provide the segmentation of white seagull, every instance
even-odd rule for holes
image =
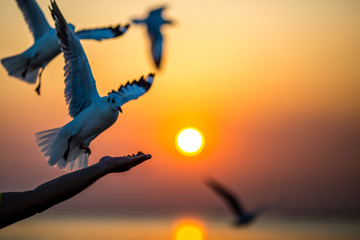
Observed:
[[[56,32],[54,28],[50,27],[44,16],[43,12],[40,9],[35,0],[16,0],[33,35],[35,41],[33,45],[22,53],[17,55],[1,59],[1,62],[7,71],[9,75],[34,85],[39,74],[39,83],[35,90],[40,96],[41,75],[47,64],[61,52],[58,37],[56,36]],[[126,32],[130,25],[120,26],[122,25],[116,25],[118,26],[112,27],[89,29],[82,30],[75,33],[79,39],[91,39],[100,41],[103,39],[115,38],[120,36]],[[74,25],[68,24],[73,31],[75,29]]]
[[[133,18],[132,23],[137,24],[145,24],[147,28],[147,30],[151,43],[151,51],[154,62],[157,68],[160,69],[160,65],[161,61],[163,44],[163,37],[161,31],[161,29],[162,25],[167,24],[173,24],[173,21],[169,20],[165,20],[162,16],[162,11],[167,8],[165,6],[160,8],[156,9],[150,11],[146,19],[134,19]]]
[[[236,218],[233,223],[236,226],[240,226],[248,224],[252,222],[261,213],[268,209],[263,207],[262,207],[250,212],[244,210],[244,208],[241,203],[239,199],[237,199],[233,193],[232,193],[219,183],[213,179],[207,179],[206,184],[222,198],[224,200],[235,216]]]
[[[52,8],[50,10],[55,21],[56,31],[60,41],[61,49],[64,54],[65,64],[65,95],[66,101],[69,105],[69,115],[74,119],[62,127],[36,133],[36,139],[38,146],[51,166],[55,165],[61,169],[65,169],[69,171],[80,169],[87,166],[88,156],[91,152],[89,146],[92,140],[116,122],[120,111],[122,112],[121,106],[127,102],[136,99],[149,90],[153,82],[154,74],[149,74],[145,80],[142,76],[139,80],[120,86],[119,90],[110,92],[108,96],[100,97],[97,91],[96,86],[87,58],[79,40],[66,22],[55,1],[51,1]]]

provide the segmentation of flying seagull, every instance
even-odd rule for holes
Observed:
[[[67,104],[69,104],[69,115],[74,119],[62,127],[36,133],[37,143],[41,151],[47,159],[50,166],[55,166],[69,171],[83,168],[87,166],[88,156],[91,152],[89,145],[98,135],[114,124],[118,117],[122,105],[131,100],[137,99],[150,89],[154,78],[154,74],[149,74],[146,78],[142,77],[138,80],[133,81],[120,86],[119,90],[110,92],[107,96],[100,97],[97,91],[95,82],[87,58],[79,40],[66,22],[55,1],[51,1],[51,6],[50,10],[55,21],[56,31],[60,41],[61,49],[64,54],[65,64],[65,96]]]
[[[163,45],[163,37],[161,32],[161,28],[163,24],[173,24],[173,21],[169,20],[165,20],[162,16],[162,11],[166,9],[166,6],[156,9],[150,11],[146,19],[134,19],[133,18],[132,23],[137,24],[145,24],[147,28],[147,30],[151,43],[151,51],[154,62],[157,68],[160,69],[160,65],[161,61]]]
[[[207,179],[206,184],[214,191],[224,200],[235,216],[235,219],[233,223],[235,226],[239,226],[248,224],[252,222],[257,216],[265,210],[265,208],[260,208],[254,211],[250,212],[245,211],[239,199],[236,198],[235,195],[228,190],[219,183],[213,179]]]
[[[28,83],[35,84],[35,83],[39,75],[39,83],[35,90],[40,96],[41,79],[41,75],[47,64],[61,52],[58,37],[56,36],[56,32],[54,28],[50,27],[44,16],[43,12],[40,9],[35,0],[16,0],[19,7],[22,12],[27,23],[33,35],[35,41],[33,45],[22,53],[17,55],[1,59],[1,62],[7,71],[9,75],[15,77]],[[126,32],[130,25],[120,26],[122,25],[116,25],[118,26],[112,27],[89,29],[82,30],[75,33],[79,39],[92,39],[100,41],[103,39],[107,39],[119,37]],[[75,27],[71,24],[69,24],[70,28],[74,31]]]

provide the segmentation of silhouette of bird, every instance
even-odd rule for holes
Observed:
[[[9,75],[34,85],[39,75],[39,83],[35,90],[40,96],[41,78],[42,72],[49,62],[61,52],[58,38],[55,29],[49,26],[42,11],[40,9],[35,0],[17,0],[17,4],[22,12],[27,23],[33,35],[35,41],[33,45],[22,53],[20,54],[2,59],[1,62],[7,71]],[[86,29],[76,32],[77,37],[81,39],[91,39],[100,41],[103,39],[115,38],[124,34],[130,26],[128,25],[123,26],[118,25],[113,27]],[[73,31],[75,29],[74,25],[68,24]]]
[[[127,102],[136,99],[149,90],[153,82],[154,74],[149,74],[145,79],[142,77],[138,80],[121,85],[117,91],[110,92],[108,96],[100,97],[97,91],[95,82],[87,58],[79,40],[66,22],[55,1],[51,1],[51,12],[55,21],[56,31],[60,41],[61,49],[64,54],[65,64],[65,96],[67,104],[69,104],[69,115],[74,119],[62,127],[36,133],[37,142],[38,146],[50,165],[59,167],[60,169],[73,170],[79,169],[87,166],[88,156],[91,152],[89,145],[96,137],[116,122],[120,111],[122,112],[121,106]]]
[[[132,23],[137,24],[145,24],[147,28],[147,30],[151,43],[151,51],[154,62],[158,70],[159,69],[160,69],[162,53],[163,49],[163,36],[161,32],[161,29],[162,25],[167,24],[173,24],[173,21],[169,20],[165,20],[162,16],[162,11],[166,9],[166,7],[164,6],[150,11],[146,19],[134,19],[133,18]]]
[[[222,198],[226,203],[235,216],[235,221],[234,219],[233,224],[236,226],[246,225],[254,221],[257,216],[261,213],[267,209],[263,207],[262,207],[256,210],[250,212],[246,211],[245,210],[240,200],[232,193],[219,183],[213,179],[210,178],[206,180],[206,184]]]

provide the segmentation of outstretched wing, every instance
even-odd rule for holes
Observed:
[[[208,186],[222,197],[230,208],[234,213],[237,216],[243,216],[244,212],[244,211],[238,199],[229,191],[221,185],[216,181],[212,179],[208,179],[206,182],[206,183]]]
[[[118,37],[122,35],[127,31],[130,26],[129,24],[128,24],[124,26],[118,25],[114,27],[99,28],[91,29],[86,29],[78,31],[74,34],[80,39],[91,39],[95,40],[100,41],[104,39],[109,39]]]
[[[51,29],[43,14],[43,13],[35,1],[36,0],[17,0],[17,3],[22,12],[31,32],[32,32],[35,41],[45,34],[45,33]]]
[[[132,19],[132,23],[135,24],[142,24],[146,22],[145,19]]]
[[[162,11],[166,9],[167,8],[166,6],[162,6],[162,7],[157,8],[150,11],[149,14],[148,18],[157,18],[161,19],[162,17]]]
[[[55,1],[51,1],[52,9],[50,9],[55,22],[57,35],[60,40],[61,49],[64,54],[65,62],[65,96],[67,104],[69,104],[69,116],[75,117],[86,108],[90,106],[93,100],[100,98],[96,88],[96,85],[85,53],[81,45],[79,40],[68,26]]]
[[[146,78],[145,80],[143,76],[138,80],[135,80],[131,82],[132,83],[128,82],[124,85],[121,85],[118,90],[119,91],[113,91],[108,94],[110,94],[114,93],[119,94],[122,100],[122,105],[131,100],[137,99],[137,98],[141,96],[149,90],[153,82],[154,77],[155,73],[150,73]]]

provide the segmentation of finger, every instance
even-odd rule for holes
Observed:
[[[134,166],[135,166],[151,158],[152,156],[149,154],[140,154],[133,156],[129,157],[131,161],[131,165]]]
[[[151,158],[153,156],[149,154],[139,154],[141,155],[136,155],[129,157],[131,160],[132,161],[136,161],[134,162],[141,160],[147,160]]]

